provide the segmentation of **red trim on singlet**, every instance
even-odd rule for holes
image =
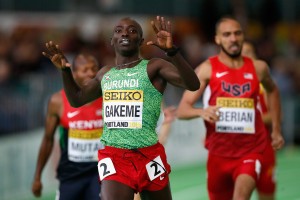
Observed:
[[[260,105],[261,111],[263,114],[267,113],[268,111],[267,105],[265,99],[264,94],[265,96],[265,91],[263,87],[264,86],[260,86],[259,95],[258,104]]]

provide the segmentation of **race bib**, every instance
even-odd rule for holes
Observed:
[[[116,171],[112,161],[111,158],[105,158],[101,160],[98,163],[98,169],[99,177],[101,181],[106,177],[108,176],[116,173]]]
[[[142,124],[143,102],[143,90],[106,90],[103,95],[104,115],[104,121],[107,128],[123,128],[138,129],[142,128]]]
[[[149,162],[146,166],[147,172],[149,177],[151,181],[157,178],[158,177],[159,177],[161,181],[164,177],[165,176],[160,176],[166,171],[160,156],[157,156],[153,161]]]
[[[97,155],[99,149],[103,148],[103,146],[100,141],[100,138],[102,134],[103,129],[85,130],[69,129],[68,136],[69,137],[68,142],[68,158],[70,161],[77,162],[95,162],[98,160]]]
[[[216,132],[220,132],[225,133],[229,132],[230,133],[254,134],[255,132],[255,111],[254,100],[249,98],[236,98],[218,97],[217,100],[217,106],[220,106],[219,113],[219,121],[216,122]]]

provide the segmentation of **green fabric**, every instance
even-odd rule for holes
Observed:
[[[158,140],[157,135],[155,130],[161,109],[162,94],[154,87],[148,77],[147,68],[148,60],[142,60],[138,65],[132,68],[127,68],[119,70],[115,68],[113,68],[104,75],[101,84],[103,95],[103,105],[104,131],[100,141],[105,145],[119,148],[132,149],[150,146],[156,144]],[[142,128],[128,128],[126,125],[132,118],[126,121],[117,117],[125,116],[121,113],[125,113],[126,116],[130,115],[131,118],[133,116],[127,113],[134,113],[134,111],[129,109],[135,107],[131,105],[142,105],[142,116],[141,120]],[[133,99],[129,94],[137,94],[133,97],[139,97],[140,93],[143,94],[143,99],[139,102],[129,101]],[[119,124],[111,128],[107,127],[112,127],[109,120],[114,121],[114,124]],[[127,128],[119,128],[119,125]],[[112,99],[115,101],[108,101]]]
[[[59,141],[61,149],[64,149],[65,147],[65,137],[64,136],[65,132],[65,128],[61,126],[59,126],[59,139],[60,143]]]

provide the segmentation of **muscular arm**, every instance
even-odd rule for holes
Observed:
[[[191,91],[195,91],[199,89],[200,85],[199,79],[192,68],[188,63],[182,56],[179,52],[175,56],[171,57],[171,63],[176,67],[174,68],[173,66],[169,67],[162,67],[160,71],[160,75],[164,77],[167,81],[174,85],[176,85]]]
[[[102,92],[100,83],[104,73],[106,72],[107,68],[104,68],[99,71],[95,78],[91,79],[84,87],[80,88],[76,83],[72,75],[71,70],[70,68],[65,68],[67,69],[62,70],[63,83],[66,94],[68,99],[70,103],[73,107],[79,107],[98,98],[102,96]]]
[[[200,86],[200,83],[193,69],[178,51],[174,56],[174,50],[173,40],[171,32],[171,21],[165,21],[164,17],[157,16],[156,23],[152,20],[151,22],[153,29],[157,36],[156,41],[151,41],[147,42],[147,45],[154,45],[158,47],[162,50],[169,53],[173,54],[170,58],[170,62],[160,59],[152,59],[148,65],[148,74],[153,84],[153,78],[159,81],[157,82],[163,81],[163,84],[167,84],[164,82],[166,81],[176,86],[177,86],[193,91],[198,90]],[[160,80],[157,77],[157,75],[163,79],[164,80]]]
[[[262,113],[262,117],[263,121],[267,126],[271,126],[272,122],[272,117],[271,119],[270,110],[269,112],[270,108],[268,104],[268,101],[266,92],[264,92],[263,95],[264,100],[266,103],[267,108],[267,112],[266,113]]]
[[[284,143],[284,141],[281,134],[281,105],[279,91],[277,86],[273,80],[270,74],[270,72],[268,66],[265,62],[258,60],[253,63],[254,64],[256,68],[257,74],[267,93],[267,96],[268,104],[270,108],[270,114],[272,121],[272,130],[273,146],[276,150],[277,149],[281,148]]]
[[[158,138],[160,143],[164,145],[165,145],[170,133],[171,127],[171,125],[175,118],[176,108],[172,106],[168,107],[163,110],[164,115],[164,119],[159,131]]]
[[[169,83],[175,86],[183,88],[189,90],[193,91],[198,89],[200,84],[200,83],[193,69],[189,66],[189,65],[182,68],[187,67],[188,69],[184,71],[184,70],[179,69],[181,66],[177,68],[174,64],[165,60],[158,58],[153,58],[155,59],[151,59],[149,63],[148,62],[147,72],[150,79],[155,88],[162,93],[163,93],[164,90],[167,83]],[[193,79],[196,78],[196,80]],[[188,78],[191,77],[190,79]]]
[[[96,77],[90,80],[84,87],[80,88],[75,81],[73,77],[71,69],[71,65],[64,54],[61,50],[59,46],[51,41],[46,43],[46,47],[47,51],[46,52],[42,52],[45,57],[49,58],[56,67],[62,71],[63,84],[68,100],[73,107],[79,107],[102,96],[101,87],[100,82],[104,73],[108,70],[108,68],[104,68],[99,71]]]
[[[46,117],[46,125],[44,134],[41,145],[39,151],[38,158],[35,171],[33,184],[32,185],[32,190],[33,194],[37,197],[41,196],[41,192],[42,188],[41,178],[42,172],[51,154],[53,147],[54,137],[55,131],[59,123],[60,114],[62,103],[61,93],[57,93],[53,95],[52,96],[48,104],[47,112]]]
[[[281,131],[280,121],[281,115],[281,107],[279,91],[277,86],[271,77],[269,69],[266,63],[262,61],[259,60],[255,62],[256,67],[259,78],[265,89],[267,93],[267,97],[269,108],[270,106],[270,111],[272,119],[272,129],[276,131]]]
[[[193,92],[189,91],[185,91],[183,96],[179,104],[177,111],[177,117],[181,119],[190,119],[200,117],[210,122],[216,121],[218,117],[216,114],[217,108],[218,107],[213,106],[206,109],[201,108],[197,108],[196,109],[195,104],[199,99],[202,95],[205,89],[205,88],[209,81],[211,74],[211,66],[208,60],[202,64],[196,69],[197,75],[200,81],[200,89],[197,89],[199,90]]]

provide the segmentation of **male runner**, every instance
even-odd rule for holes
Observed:
[[[271,136],[270,141],[267,146],[263,154],[261,173],[258,180],[256,188],[258,192],[259,200],[275,200],[276,184],[275,174],[276,164],[276,155],[275,151],[272,147],[271,142]],[[262,118],[269,136],[270,136],[271,126],[271,122],[272,122],[270,114],[269,109],[266,92],[262,85],[260,83],[260,87],[258,99],[258,103],[257,105],[259,110],[262,114]],[[254,47],[251,43],[247,42],[243,42],[242,55],[247,56],[252,59],[257,59]]]
[[[45,131],[39,153],[32,189],[33,194],[37,197],[41,196],[42,190],[42,172],[49,158],[53,148],[55,131],[59,127],[60,136],[59,141],[61,153],[57,171],[57,177],[59,181],[59,188],[57,192],[57,199],[62,200],[99,200],[100,186],[97,165],[97,153],[101,146],[99,139],[102,133],[103,126],[102,117],[102,97],[79,108],[75,108],[70,105],[68,101],[64,89],[51,96],[48,106],[46,118],[46,124]],[[74,60],[72,67],[72,74],[78,85],[83,86],[91,79],[95,77],[100,68],[95,58],[90,55],[79,54]],[[55,59],[51,62],[55,63]]]
[[[50,42],[46,44],[48,52],[43,54],[51,59],[61,58],[61,63],[56,64],[57,68],[61,69],[65,89],[68,99],[73,106],[79,106],[103,96],[104,131],[101,140],[106,147],[98,153],[99,162],[98,166],[101,183],[101,199],[118,200],[132,200],[136,191],[141,194],[142,199],[165,200],[172,200],[169,182],[170,167],[167,160],[164,148],[158,141],[158,137],[155,129],[161,109],[162,96],[168,82],[176,86],[191,90],[198,90],[200,83],[193,69],[179,53],[179,49],[173,45],[171,30],[171,23],[158,15],[156,22],[152,21],[151,23],[157,37],[156,41],[149,41],[146,45],[154,45],[165,51],[170,61],[159,58],[154,58],[147,60],[140,58],[140,48],[143,43],[143,32],[141,26],[134,20],[130,18],[124,18],[119,21],[114,28],[111,44],[115,51],[115,66],[105,66],[98,72],[97,76],[81,88],[77,85],[72,76],[69,66],[58,46]]]
[[[179,105],[177,114],[179,118],[186,119],[201,117],[205,120],[205,124],[207,131],[205,145],[209,152],[207,164],[207,170],[208,174],[207,181],[208,192],[211,200],[232,200],[249,199],[259,177],[261,171],[262,153],[265,149],[269,141],[259,110],[256,107],[260,81],[266,89],[268,97],[272,119],[272,147],[277,150],[283,146],[284,141],[281,134],[280,117],[280,101],[278,89],[271,77],[266,62],[259,60],[252,60],[241,55],[244,36],[240,23],[232,17],[225,17],[220,19],[216,25],[215,43],[221,48],[219,54],[210,58],[199,65],[196,70],[199,79],[201,83],[200,89],[195,92],[186,91]],[[197,108],[193,106],[203,93],[204,108]]]

